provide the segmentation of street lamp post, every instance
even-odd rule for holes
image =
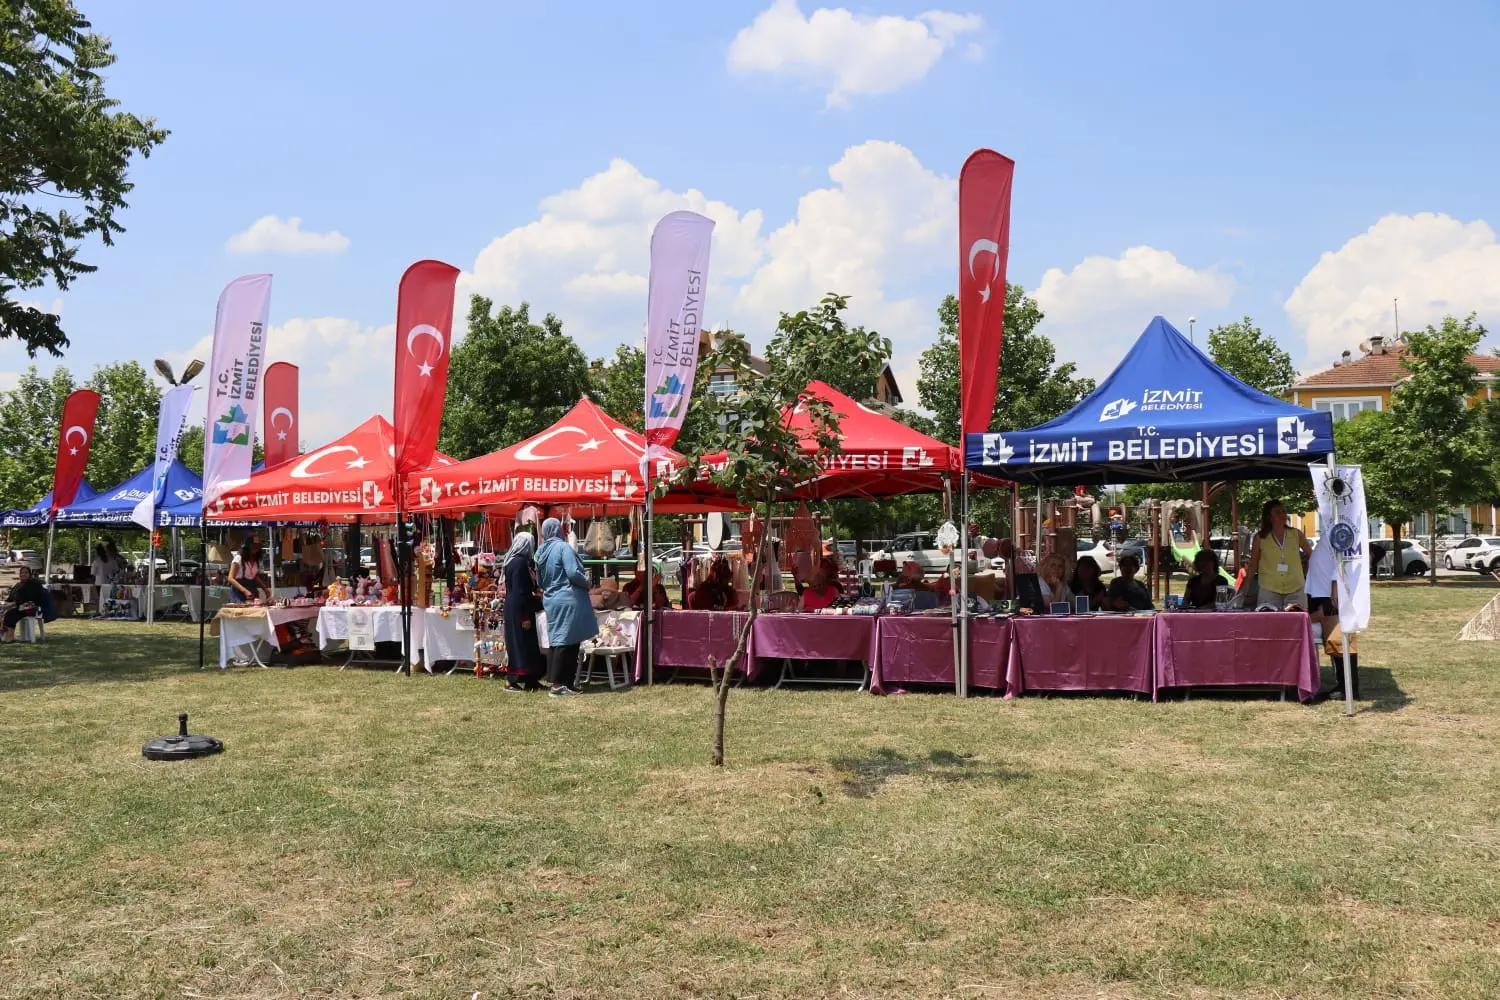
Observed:
[[[1195,344],[1195,340],[1193,331],[1196,320],[1196,316],[1190,316],[1188,320],[1190,329],[1190,342]]]

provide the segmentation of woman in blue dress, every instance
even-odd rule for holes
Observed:
[[[549,694],[554,697],[577,694],[570,684],[576,679],[581,644],[599,633],[597,621],[590,599],[590,582],[580,557],[563,538],[561,521],[549,517],[542,523],[541,542],[536,559],[538,581],[542,591],[549,638],[548,664]]]
[[[537,689],[546,670],[546,661],[539,644],[535,616],[542,609],[533,557],[536,542],[529,532],[520,532],[515,537],[502,563],[505,585],[505,596],[503,609],[505,645],[507,654],[507,664],[502,672],[508,677],[504,690],[517,692]]]

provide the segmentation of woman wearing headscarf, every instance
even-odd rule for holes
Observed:
[[[546,670],[546,659],[543,655],[535,625],[535,616],[542,608],[533,556],[535,549],[534,536],[528,532],[517,532],[504,558],[502,568],[505,584],[505,596],[503,608],[504,636],[508,662],[502,672],[508,677],[504,690],[517,692],[538,689]]]
[[[577,694],[570,683],[576,677],[580,646],[586,640],[598,634],[598,625],[590,599],[590,582],[578,553],[563,539],[561,521],[548,517],[542,524],[541,545],[536,557],[537,576],[547,621],[549,643],[548,668],[550,695],[554,697]]]

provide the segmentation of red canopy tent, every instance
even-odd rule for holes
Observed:
[[[417,514],[495,509],[513,510],[522,505],[589,506],[597,513],[623,513],[644,504],[645,492],[641,464],[646,445],[642,436],[613,419],[591,400],[584,398],[556,424],[529,439],[487,455],[429,470],[408,479],[407,509]],[[736,510],[737,501],[706,483],[687,488],[677,486],[654,502],[656,512],[675,513]],[[652,481],[666,480],[685,463],[681,454],[669,451],[652,461]]]
[[[395,518],[397,485],[394,463],[394,427],[383,416],[376,415],[332,443],[253,475],[246,483],[229,490],[204,510],[206,519],[260,522],[275,521],[305,522],[327,520],[387,520]],[[455,464],[453,459],[435,452],[434,470]]]
[[[817,455],[823,474],[799,486],[783,499],[825,500],[851,498],[882,498],[915,493],[941,492],[964,468],[961,451],[860,403],[818,380],[807,386],[807,394],[830,404],[839,421],[840,454],[820,454],[811,420],[802,404],[785,414],[789,429],[802,433],[804,450]]]

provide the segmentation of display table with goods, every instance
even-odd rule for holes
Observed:
[[[663,610],[655,612],[652,633],[655,667],[665,672],[656,675],[655,680],[669,681],[682,669],[707,671],[712,656],[722,669],[734,652],[740,631],[749,617],[748,612],[722,611]],[[645,682],[644,659],[637,655],[635,678],[637,682]],[[743,671],[742,665],[736,664],[734,669]]]
[[[424,668],[431,673],[438,663],[447,662],[453,664],[447,672],[451,674],[460,668],[477,662],[476,648],[477,642],[476,621],[473,604],[414,609],[414,619],[418,613],[424,618],[421,651]]]
[[[1155,622],[1159,616],[1152,614],[1097,614],[1046,616],[1018,616],[1010,619],[1012,637],[1006,675],[1006,697],[1014,697],[1030,691],[1122,691],[1149,696],[1154,693],[1153,646]]]
[[[871,692],[878,694],[900,693],[905,684],[941,685],[951,690],[954,684],[954,651],[956,628],[951,614],[882,615],[878,620],[879,651],[871,675]],[[1004,689],[1012,642],[1012,625],[1010,619],[981,617],[970,620],[970,682],[973,687],[998,691]]]
[[[402,609],[399,604],[330,604],[324,604],[317,617],[319,648],[326,652],[336,643],[333,653],[345,653],[340,670],[356,661],[383,662],[376,654],[378,643],[393,643],[400,647],[403,642]],[[422,608],[413,608],[411,618],[411,658],[413,662],[421,661],[426,618]]]
[[[1311,702],[1318,694],[1321,682],[1319,664],[1309,616],[1303,612],[1242,611],[1218,612],[1193,611],[1166,613],[1156,616],[1154,635],[1155,684],[1157,689],[1216,687],[1273,687],[1297,690],[1300,702]]]
[[[309,598],[285,604],[232,604],[221,607],[214,619],[220,642],[220,669],[226,669],[232,658],[251,660],[262,667],[269,667],[270,651],[300,653],[312,650],[314,637],[309,634],[320,620],[321,607]]]

